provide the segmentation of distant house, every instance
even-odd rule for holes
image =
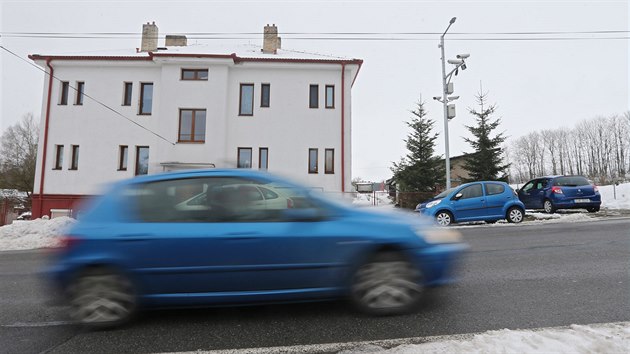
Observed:
[[[284,175],[324,191],[339,192],[351,191],[351,90],[363,60],[304,53],[282,49],[276,25],[264,27],[263,47],[253,45],[230,48],[212,48],[202,45],[187,45],[186,36],[166,36],[165,47],[158,47],[158,27],[148,23],[143,25],[142,48],[118,52],[67,55],[37,54],[28,56],[46,70],[39,149],[33,199],[33,217],[49,214],[52,209],[72,209],[82,198],[99,192],[104,184],[142,174],[193,168],[255,168]]]
[[[0,226],[11,224],[20,214],[28,209],[26,205],[27,199],[28,198],[27,193],[15,190],[9,189],[0,189]]]

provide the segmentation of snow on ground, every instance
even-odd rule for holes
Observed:
[[[74,219],[67,217],[59,217],[51,220],[39,219],[28,221],[19,221],[12,224],[0,227],[0,251],[11,250],[18,250],[53,247],[58,243],[58,236],[63,235],[66,229],[74,223]]]
[[[598,186],[599,191],[601,195],[602,201],[602,207],[610,209],[630,209],[630,183],[624,183],[617,186],[610,185],[604,186]]]

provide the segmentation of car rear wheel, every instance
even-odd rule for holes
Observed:
[[[543,204],[543,208],[546,213],[551,214],[555,212],[556,210],[556,208],[555,208],[550,200],[546,199]]]
[[[506,218],[509,223],[520,223],[523,219],[524,215],[522,210],[518,207],[511,207],[507,212],[507,216]]]
[[[103,268],[89,270],[82,273],[69,288],[70,302],[70,315],[77,322],[88,327],[103,328],[117,326],[127,322],[135,312],[136,304],[136,299],[131,282],[125,277],[113,271]]]
[[[363,312],[373,315],[390,315],[406,313],[414,309],[421,301],[422,288],[420,284],[421,276],[420,271],[413,266],[403,255],[395,252],[378,253],[369,261],[360,267],[355,274],[351,288],[351,300],[356,307]]]
[[[446,211],[441,211],[437,213],[435,218],[438,225],[443,226],[448,226],[453,222],[453,218],[452,214]]]

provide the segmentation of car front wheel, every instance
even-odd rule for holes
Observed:
[[[421,273],[402,255],[395,252],[388,252],[378,254],[359,268],[355,274],[351,289],[351,299],[355,306],[363,312],[373,315],[389,315],[406,313],[414,309],[421,301],[422,288],[420,281]]]
[[[544,201],[543,207],[545,212],[549,214],[551,214],[555,212],[556,210],[551,201],[547,199],[547,200]]]
[[[518,207],[512,207],[508,210],[507,215],[507,221],[511,223],[520,223],[523,219],[524,215],[523,214],[523,210]]]
[[[111,270],[98,268],[86,271],[81,274],[69,288],[70,302],[70,316],[80,324],[90,327],[99,328],[106,328],[120,325],[126,322],[132,317],[136,307],[136,299],[131,282],[125,277]]]
[[[451,214],[449,212],[445,211],[441,211],[437,213],[435,218],[438,225],[443,226],[448,226],[453,222],[453,218]]]

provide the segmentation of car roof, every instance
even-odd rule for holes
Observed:
[[[153,174],[138,176],[120,181],[115,184],[120,185],[125,185],[132,184],[184,178],[206,177],[217,176],[215,177],[225,176],[263,179],[270,182],[278,180],[268,173],[250,169],[216,169],[199,169],[191,170],[171,171]]]

